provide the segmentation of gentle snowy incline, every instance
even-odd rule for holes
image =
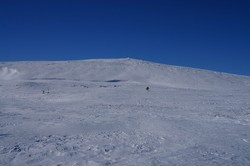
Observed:
[[[6,166],[11,165],[64,165],[109,166],[113,165],[122,166],[153,166],[168,165],[172,166],[219,165],[250,166],[250,77],[240,76],[197,69],[166,65],[131,59],[101,59],[95,60],[56,62],[20,62],[0,63],[0,165]],[[149,92],[144,88],[150,87]]]
[[[167,86],[171,87],[199,89],[217,88],[219,89],[228,87],[229,88],[243,86],[250,86],[250,81],[249,77],[240,76],[223,73],[209,71],[183,67],[165,65],[127,58],[128,59],[106,59],[94,60],[58,62],[22,62],[1,64],[0,79],[6,79],[15,78],[14,75],[22,75],[21,78],[25,80],[68,80],[97,81],[110,81],[114,80],[121,81],[127,81],[129,82]]]

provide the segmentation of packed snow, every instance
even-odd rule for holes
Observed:
[[[202,166],[229,165],[246,166],[250,165],[250,77],[184,67],[166,65],[127,58],[123,59],[106,59],[77,61],[43,62],[0,62],[0,166],[15,165],[19,166],[28,165],[50,165],[60,166],[67,165],[78,166],[159,166],[163,165],[176,166]]]

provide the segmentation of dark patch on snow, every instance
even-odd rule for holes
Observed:
[[[147,145],[145,144],[141,144],[139,145],[135,145],[135,153],[139,154],[144,153],[148,153],[152,151],[153,151],[153,149]]]
[[[88,88],[88,86],[84,85],[80,85],[80,87]]]
[[[11,152],[21,152],[22,150],[20,146],[18,145],[16,145],[12,148]]]
[[[55,65],[57,63],[49,63],[46,65],[50,66],[51,65]]]
[[[108,80],[104,81],[100,80],[92,80],[92,82],[105,82],[112,83],[125,82],[125,80],[121,80],[115,79],[113,80]]]
[[[110,161],[106,161],[105,163],[104,161],[104,166],[112,166],[112,162]]]
[[[107,153],[111,152],[115,150],[115,146],[109,145],[104,145],[104,152]]]
[[[2,139],[10,136],[12,134],[0,134],[0,139]]]
[[[108,82],[112,83],[119,82],[125,82],[122,80],[107,80],[109,81],[105,81]]]

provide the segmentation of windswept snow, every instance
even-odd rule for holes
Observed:
[[[246,85],[250,86],[250,82],[248,77],[245,77],[216,72],[197,69],[165,65],[127,58],[128,59],[114,59],[75,61],[59,62],[21,62],[8,64],[11,68],[15,68],[15,70],[11,69],[7,69],[4,73],[9,73],[9,75],[13,75],[17,69],[18,70],[25,74],[21,77],[25,80],[56,80],[93,81],[100,82],[114,80],[133,83],[159,85],[177,88],[207,89],[225,87],[232,88],[232,87],[236,88],[240,85]],[[2,68],[6,70],[6,67]]]
[[[234,75],[204,70],[166,65],[131,59],[101,59],[97,60],[55,62],[18,62],[0,63],[0,165],[95,165],[123,165],[148,166],[171,165],[175,166],[198,165],[250,165],[250,77]],[[150,87],[149,92],[144,88]]]
[[[19,74],[19,72],[15,69],[10,68],[6,67],[2,67],[1,69],[0,67],[0,80],[10,80],[16,78]]]

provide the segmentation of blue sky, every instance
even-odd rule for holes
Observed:
[[[32,0],[11,0],[9,1],[1,1],[0,10],[0,61],[41,60],[68,60],[102,58],[117,58],[128,57],[153,61],[163,63],[184,66],[188,66],[213,70],[246,75],[250,75],[250,2],[246,0],[153,0],[149,1],[145,0],[84,0],[80,1],[72,0],[44,0],[40,1]]]

